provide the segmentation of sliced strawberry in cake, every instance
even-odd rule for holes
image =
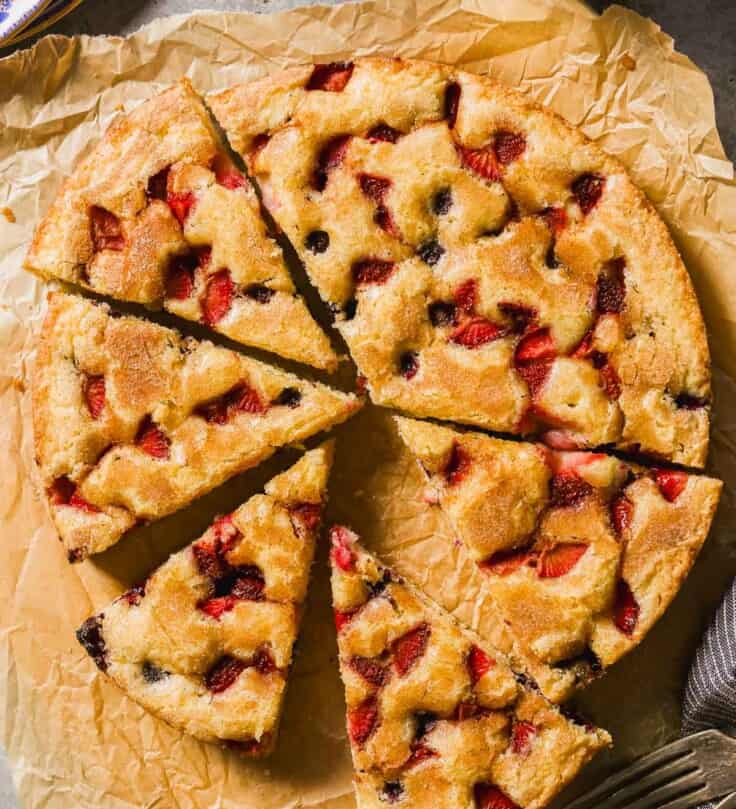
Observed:
[[[133,699],[175,727],[204,741],[223,743],[250,756],[262,756],[274,750],[291,659],[308,582],[333,453],[332,441],[305,454],[295,465],[266,484],[264,494],[256,494],[229,515],[220,518],[197,540],[172,556],[149,576],[145,583],[128,591],[80,627],[76,636],[98,667]]]
[[[41,334],[33,381],[35,453],[54,521],[71,562],[107,549],[138,523],[156,520],[183,507],[236,474],[259,464],[279,447],[306,438],[348,418],[360,405],[358,399],[207,342],[183,337],[177,332],[131,316],[114,316],[107,307],[74,295],[51,294],[48,313]]]
[[[347,729],[356,776],[355,786],[360,809],[379,809],[387,805],[411,807],[472,807],[476,809],[539,809],[547,804],[593,755],[611,741],[607,733],[589,724],[580,724],[566,717],[544,698],[529,676],[514,671],[503,653],[483,642],[361,547],[358,537],[345,526],[334,526],[330,531],[333,605],[337,616],[350,615],[350,620],[336,622],[340,665],[347,701]]]
[[[559,450],[397,418],[400,435],[428,477],[432,500],[448,515],[456,534],[484,575],[484,590],[528,655],[549,668],[539,685],[556,700],[577,683],[586,681],[634,647],[664,612],[687,575],[707,535],[720,494],[721,483],[708,477],[667,469],[647,469],[606,454]],[[463,475],[457,476],[458,458],[462,458]]]

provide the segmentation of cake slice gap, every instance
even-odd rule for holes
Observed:
[[[355,771],[355,787],[359,809],[383,809],[387,804],[410,809],[453,807],[460,809],[541,809],[577,774],[581,767],[610,742],[609,734],[583,721],[567,717],[544,697],[526,673],[514,671],[502,652],[485,643],[366,551],[353,531],[339,524],[330,530],[332,585],[341,672],[346,692],[348,733]]]
[[[307,453],[289,469],[266,483],[264,494],[256,494],[229,515],[217,519],[199,539],[174,554],[141,584],[125,593],[99,613],[84,621],[76,636],[97,666],[131,698],[175,727],[203,741],[223,743],[250,756],[265,756],[274,750],[294,643],[297,638],[333,455],[332,440]]]

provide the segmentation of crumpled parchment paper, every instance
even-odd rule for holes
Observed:
[[[79,566],[68,566],[34,478],[29,385],[34,340],[43,310],[44,286],[20,269],[33,229],[80,153],[102,133],[118,110],[128,110],[184,74],[204,93],[303,61],[327,61],[372,53],[396,54],[456,63],[514,85],[556,110],[625,162],[669,224],[695,282],[708,325],[715,366],[716,414],[709,470],[727,482],[715,529],[694,571],[670,611],[639,648],[579,698],[584,709],[615,735],[616,748],[596,761],[571,790],[579,792],[623,760],[656,747],[678,733],[681,692],[688,663],[708,617],[736,569],[734,496],[736,457],[736,182],[717,135],[710,85],[705,77],[652,22],[616,6],[598,18],[575,0],[380,0],[330,8],[309,7],[269,16],[203,13],[157,21],[128,38],[50,38],[0,61],[0,413],[0,548],[0,739],[13,762],[17,787],[24,807],[52,809],[170,809],[285,809],[293,807],[336,809],[354,806],[323,546],[318,560],[286,705],[280,745],[273,759],[257,765],[186,737],[138,707],[98,674],[74,639],[73,629],[87,616],[201,532],[218,513],[234,508],[298,456],[284,451],[262,467],[231,482],[183,512],[139,530],[102,555]],[[331,483],[330,519],[350,522],[374,549],[483,634],[493,616],[479,577],[455,544],[440,514],[422,502],[422,477],[396,438],[388,412],[370,406],[339,431],[337,460]]]

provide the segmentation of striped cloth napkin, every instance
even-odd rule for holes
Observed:
[[[702,643],[696,654],[687,682],[683,710],[683,733],[688,734],[709,728],[736,727],[736,581],[734,581],[706,634]],[[706,804],[700,809],[709,809],[715,804]]]

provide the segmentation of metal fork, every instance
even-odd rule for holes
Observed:
[[[605,780],[597,787],[565,807],[567,809],[687,809],[736,791],[736,738],[722,731],[707,730],[683,738],[637,760],[629,766]]]

